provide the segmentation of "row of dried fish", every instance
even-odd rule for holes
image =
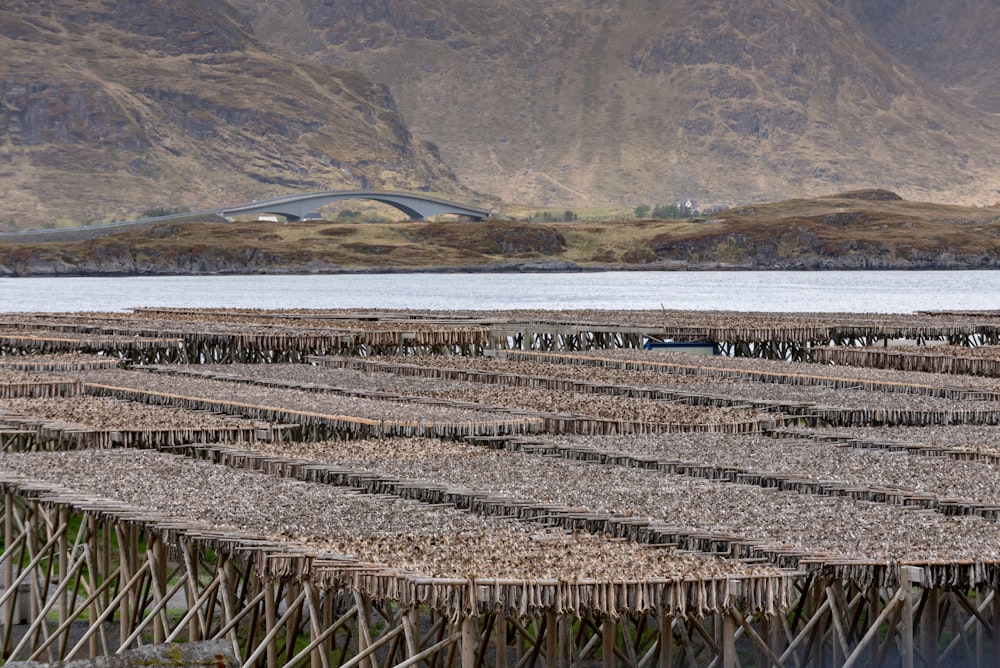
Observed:
[[[685,374],[717,373],[721,376],[726,373],[739,374],[772,374],[773,382],[783,382],[782,377],[795,376],[807,376],[832,379],[838,379],[935,387],[961,387],[986,391],[1000,391],[1000,383],[990,378],[943,376],[937,373],[868,367],[836,366],[822,364],[768,360],[742,357],[698,356],[675,352],[616,349],[590,352],[583,356],[567,352],[565,362],[572,363],[574,357],[579,358],[582,364],[585,357],[640,362],[652,362],[661,364],[663,372],[670,372],[671,368],[682,367]],[[915,347],[919,353],[933,355],[964,356],[966,352],[988,348],[972,348],[965,346],[942,345]],[[875,349],[891,352],[908,349],[892,347]],[[838,350],[855,350],[845,348]]]
[[[25,384],[53,383],[62,382],[78,382],[61,375],[47,372],[40,372],[28,370],[24,370],[14,367],[0,366],[0,388],[4,385]]]
[[[16,415],[34,421],[55,421],[98,430],[187,429],[213,429],[252,426],[247,420],[234,416],[135,403],[106,398],[82,395],[68,398],[61,397],[22,399],[0,399],[0,416]]]
[[[467,325],[529,325],[571,327],[577,326],[584,330],[605,327],[613,329],[632,327],[648,331],[703,333],[717,340],[821,341],[844,337],[932,338],[938,336],[954,336],[985,332],[995,335],[1000,321],[990,314],[913,314],[765,313],[689,311],[535,311],[529,310],[452,312],[418,311],[344,310],[299,312],[228,309],[140,309],[119,319],[140,325],[162,326],[164,322],[193,323],[201,327],[214,324],[265,327],[288,327],[290,323],[302,329],[331,329],[331,322],[356,331],[376,331],[398,328],[403,321],[409,331],[423,323],[428,327],[441,327],[426,321],[453,322],[460,319]],[[13,323],[41,319],[69,321],[69,317],[52,314],[12,314],[0,319],[0,327],[5,322]],[[107,314],[92,314],[90,319],[108,318]]]
[[[881,490],[898,490],[901,497],[925,497],[931,502],[954,501],[1000,507],[1000,467],[985,461],[956,461],[942,457],[914,456],[908,452],[858,448],[852,442],[822,441],[812,439],[772,438],[761,435],[734,436],[713,434],[693,434],[689,436],[639,435],[628,437],[603,436],[584,439],[568,436],[544,436],[544,443],[564,450],[633,456],[639,461],[683,462],[720,470],[715,474],[734,478],[737,470],[755,473],[760,476],[741,476],[742,480],[759,479],[760,484],[774,484],[775,480],[791,479],[821,483],[826,489],[841,490],[851,487],[866,487]]]
[[[444,338],[466,338],[485,342],[489,328],[476,323],[445,323],[416,320],[382,322],[375,320],[339,320],[327,318],[321,320],[293,319],[274,317],[263,311],[256,315],[187,314],[177,312],[165,317],[149,317],[153,312],[141,310],[132,314],[0,314],[0,330],[8,336],[32,334],[66,337],[77,336],[168,336],[182,339],[197,334],[205,335],[247,337],[263,336],[308,337],[343,334],[359,334],[370,340],[397,341],[400,334],[412,334],[419,339],[424,336],[440,336]]]
[[[98,334],[67,332],[55,332],[44,329],[31,329],[14,333],[0,333],[0,354],[18,356],[41,354],[46,355],[70,353],[116,354],[122,351],[141,349],[156,349],[177,347],[180,343],[180,338],[166,338],[150,332],[143,336],[128,334]]]
[[[40,373],[24,371],[13,368],[0,367],[0,399],[26,398],[63,397],[74,396],[82,392],[82,383],[78,380],[63,377],[49,373]]]
[[[72,353],[60,353],[58,354],[20,355],[0,356],[0,371],[15,370],[39,372],[59,372],[98,369],[116,368],[121,364],[117,358],[100,355],[92,355]]]
[[[853,560],[866,562],[921,561],[992,563],[1000,562],[1000,525],[977,517],[952,517],[929,511],[857,501],[851,498],[802,494],[760,487],[699,479],[656,471],[570,461],[437,441],[436,440],[329,442],[275,446],[261,443],[252,448],[267,455],[344,467],[419,484],[448,487],[508,501],[512,507],[524,503],[547,504],[617,517],[650,520],[663,531],[681,534],[712,536],[756,547],[773,558],[793,554],[826,562]]]
[[[676,552],[587,534],[575,534],[533,526],[502,518],[489,518],[385,496],[361,494],[328,485],[304,483],[147,451],[93,451],[85,452],[15,454],[2,457],[4,476],[16,475],[50,485],[59,485],[78,495],[97,496],[166,521],[225,529],[318,552],[329,552],[367,563],[429,576],[491,578],[522,580],[595,578],[603,580],[708,578],[776,573],[771,567]]]
[[[851,441],[859,445],[873,448],[905,450],[936,455],[952,454],[954,459],[980,459],[1000,458],[1000,428],[986,425],[929,425],[920,427],[889,426],[840,427],[828,429],[794,429],[789,431],[792,435],[830,441]]]
[[[545,376],[553,378],[569,378],[582,382],[657,388],[681,394],[720,397],[733,403],[764,407],[798,406],[811,405],[850,409],[916,411],[973,411],[996,412],[996,402],[987,401],[955,400],[932,396],[889,393],[825,386],[800,386],[761,382],[751,378],[729,378],[724,376],[664,374],[648,370],[634,371],[600,366],[565,364],[542,364],[535,362],[484,358],[434,357],[412,358],[413,364],[391,363],[388,358],[380,358],[386,364],[380,370],[404,376],[411,383],[420,375],[413,369],[422,363],[429,369],[442,366],[463,369],[485,369],[498,373],[526,376]],[[348,360],[349,365],[367,364],[368,360]]]
[[[87,372],[79,374],[84,381],[149,391],[209,398],[229,402],[278,407],[304,412],[327,415],[346,415],[368,419],[460,421],[473,421],[487,419],[492,416],[483,413],[438,405],[407,404],[349,397],[298,390],[274,388],[180,375],[168,375],[120,370]],[[508,415],[495,415],[500,420]]]
[[[674,326],[728,328],[805,327],[911,327],[970,326],[978,323],[995,324],[1000,320],[1000,315],[994,312],[897,314],[847,313],[744,312],[740,311],[631,310],[625,311],[584,309],[560,311],[523,309],[486,311],[482,310],[446,311],[396,309],[320,309],[277,310],[237,309],[152,309],[136,309],[136,316],[211,318],[261,318],[265,317],[325,320],[333,317],[346,320],[355,319],[390,321],[427,319],[446,320],[459,318],[492,322],[511,322],[572,324],[576,323],[654,327],[669,327]]]
[[[300,426],[300,438],[307,439],[406,436],[426,436],[442,438],[478,437],[537,432],[545,421],[538,416],[514,414],[499,409],[488,411],[470,410],[467,404],[428,399],[391,397],[359,398],[353,394],[340,394],[269,387],[179,375],[175,376],[118,370],[89,372],[78,374],[97,382],[85,383],[84,390],[90,394],[136,402],[239,415],[253,420]]]
[[[540,389],[397,375],[389,373],[366,373],[359,371],[297,365],[208,365],[200,367],[178,370],[172,367],[161,367],[161,371],[265,384],[291,384],[312,388],[329,387],[390,394],[406,397],[421,397],[476,404],[485,408],[499,407],[544,413],[584,415],[605,419],[647,423],[666,423],[700,425],[752,422],[760,417],[758,411],[731,407],[713,408],[622,396],[601,396],[571,392],[556,392]]]
[[[869,367],[898,370],[908,372],[921,372],[939,374],[948,374],[948,377],[966,377],[970,376],[995,378],[1000,376],[1000,360],[991,354],[975,355],[963,355],[954,351],[943,354],[936,352],[946,346],[935,346],[917,351],[888,348],[856,348],[818,347],[811,350],[811,355],[814,361],[824,364],[834,364],[838,366]],[[965,348],[964,350],[980,350],[977,348]]]
[[[900,345],[889,348],[860,348],[860,350],[875,350],[906,354],[914,354],[938,356],[969,357],[981,359],[1000,360],[1000,346],[992,345],[975,346],[937,345]]]

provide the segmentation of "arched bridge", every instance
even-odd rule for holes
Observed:
[[[332,202],[357,199],[367,199],[387,204],[407,214],[411,220],[423,220],[429,217],[442,214],[452,214],[465,216],[480,221],[489,216],[490,211],[420,194],[390,191],[361,190],[335,191],[331,190],[302,194],[291,195],[220,209],[220,214],[229,219],[237,215],[253,215],[268,214],[284,216],[288,221],[295,221],[314,216],[319,217],[318,210]]]
[[[461,215],[480,221],[490,216],[490,211],[420,194],[390,191],[360,190],[343,191],[325,191],[285,196],[228,207],[187,212],[72,228],[50,229],[13,232],[0,232],[0,240],[13,242],[53,238],[72,240],[103,237],[112,234],[119,230],[145,226],[168,221],[219,215],[231,220],[236,215],[276,214],[293,221],[308,217],[327,204],[338,201],[354,199],[367,199],[382,202],[401,210],[414,220],[422,220],[430,216],[445,214]]]

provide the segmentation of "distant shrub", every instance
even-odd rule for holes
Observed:
[[[549,211],[538,212],[528,219],[536,222],[548,223],[557,222],[572,222],[578,220],[578,215],[574,212],[570,210],[566,210],[563,214],[554,214]]]
[[[140,218],[151,218],[186,213],[191,212],[189,208],[184,206],[172,207],[161,207],[148,208],[140,213]]]
[[[676,204],[670,204],[662,205],[656,205],[652,211],[652,218],[657,219],[674,219],[678,217],[679,210]]]

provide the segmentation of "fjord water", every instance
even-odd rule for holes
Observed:
[[[365,308],[476,310],[521,309],[664,309],[794,312],[860,312],[907,313],[919,310],[1000,310],[1000,271],[676,272],[644,272],[459,274],[455,273],[243,276],[0,278],[0,312],[122,311],[141,306],[272,308]]]

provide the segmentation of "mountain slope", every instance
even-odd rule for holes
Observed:
[[[992,0],[857,0],[832,0],[835,4],[846,7],[858,20],[873,39],[895,56],[953,94],[989,112],[1000,113],[1000,43],[996,36],[1000,33],[1000,5]]]
[[[913,199],[992,204],[1000,187],[998,119],[942,90],[875,43],[848,10],[825,0],[695,0],[621,0],[612,4],[578,0],[428,0],[331,3],[320,0],[233,0],[264,41],[299,57],[354,68],[389,86],[413,132],[434,142],[465,185],[512,200],[548,206],[625,205],[692,198],[704,204],[770,200],[862,187],[887,187]]]
[[[239,14],[222,0],[6,0],[0,14],[0,228],[26,227],[62,219],[78,221],[134,217],[144,210],[164,207],[198,209],[261,198],[289,189],[388,187],[460,192],[452,174],[424,144],[415,140],[401,119],[387,89],[354,72],[317,64],[295,63],[274,55],[259,45]]]

